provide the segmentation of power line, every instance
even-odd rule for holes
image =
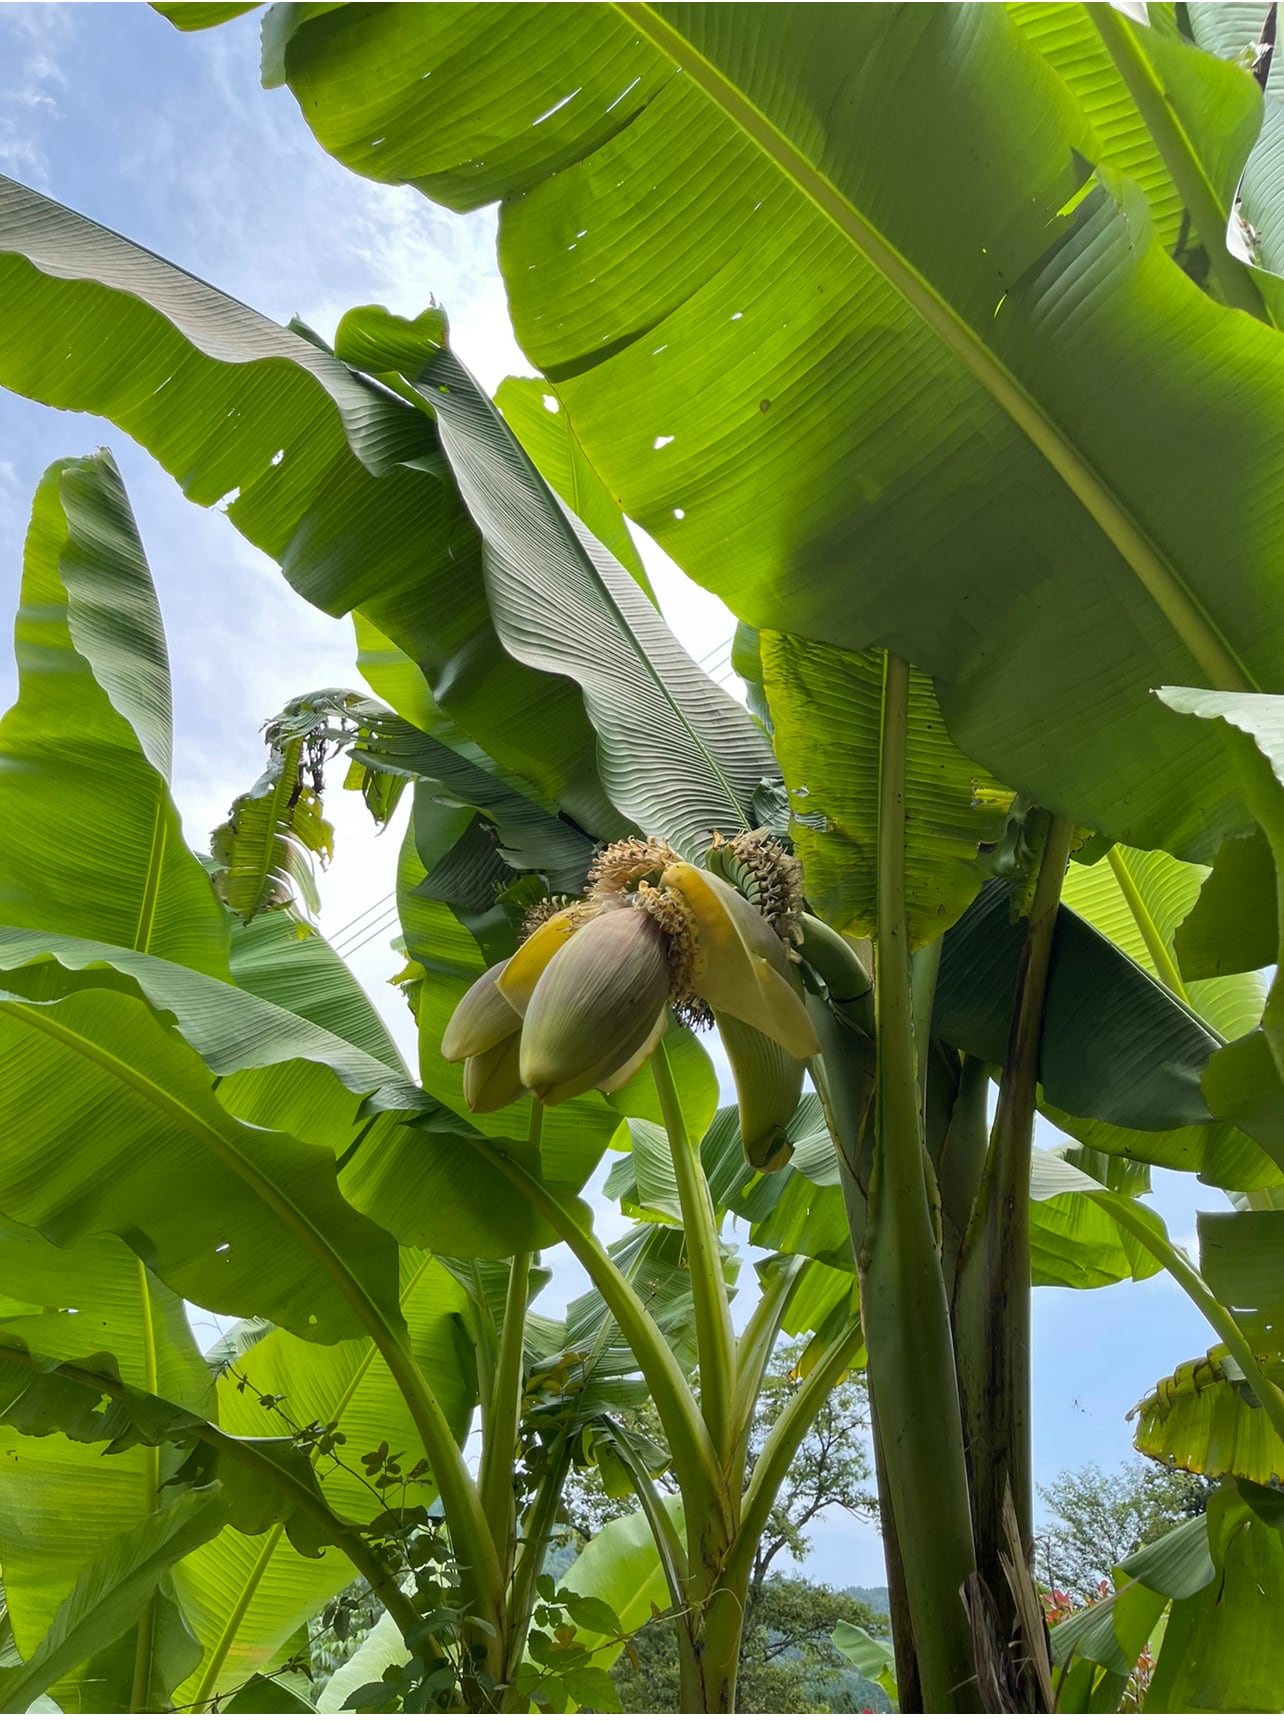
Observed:
[[[342,957],[345,961],[365,946],[381,936],[388,934],[399,928],[400,923],[399,912],[394,908],[392,914],[383,921],[366,930],[363,935],[347,943],[342,949],[336,948],[336,954]]]
[[[705,667],[711,659],[724,655],[729,658],[734,645],[734,636],[725,639],[706,652],[698,662],[700,667]]]
[[[329,937],[329,942],[333,945],[340,942],[362,922],[372,915],[383,911],[396,897],[395,888],[383,897],[351,919]]]

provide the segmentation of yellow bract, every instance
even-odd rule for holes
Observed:
[[[801,1097],[804,1064],[773,1039],[733,1017],[719,1013],[716,1019],[735,1081],[743,1153],[748,1164],[760,1173],[782,1170],[792,1155],[794,1146],[786,1129]]]
[[[702,868],[683,862],[668,867],[662,877],[662,884],[681,893],[691,912],[697,931],[692,987],[716,1013],[733,1017],[759,1030],[802,1061],[819,1054],[819,1045],[799,993],[789,975],[790,966],[784,945],[763,918],[731,885]]]
[[[536,986],[551,960],[585,921],[585,911],[581,905],[559,911],[544,922],[527,938],[506,964],[499,965],[498,986],[503,996],[519,1015],[524,1016]]]

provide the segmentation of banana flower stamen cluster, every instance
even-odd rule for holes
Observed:
[[[463,1060],[465,1101],[476,1112],[496,1110],[530,1093],[553,1106],[594,1089],[610,1093],[635,1076],[665,1032],[670,1008],[692,1025],[717,1020],[735,1075],[746,1156],[754,1167],[774,1170],[792,1151],[784,1128],[799,1099],[804,1063],[819,1051],[782,930],[788,935],[801,894],[793,860],[751,833],[709,853],[717,871],[682,861],[662,839],[629,839],[606,848],[593,867],[584,900],[543,914],[512,958],[489,969],[466,993],[451,1018],[441,1048],[447,1061]],[[754,906],[730,879],[761,887],[762,910]]]

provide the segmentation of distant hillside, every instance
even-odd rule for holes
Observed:
[[[849,1586],[843,1588],[843,1593],[862,1603],[887,1622],[889,1615],[889,1593],[887,1587],[869,1587]]]

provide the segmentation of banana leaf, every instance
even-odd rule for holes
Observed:
[[[1278,544],[1280,350],[1270,327],[1209,297],[1170,254],[1173,215],[1125,176],[1137,155],[1096,134],[1072,87],[1089,88],[1001,7],[766,9],[698,5],[457,14],[404,8],[277,14],[270,47],[271,81],[286,80],[321,145],[355,171],[463,210],[500,201],[500,256],[519,342],[555,388],[592,463],[629,516],[745,620],[855,650],[889,644],[933,677],[954,742],[1001,781],[1111,837],[1206,862],[1245,810],[1217,735],[1187,736],[1148,696],[1161,678],[1252,688],[1280,679],[1284,630],[1267,601]],[[1154,33],[1130,31],[1170,119],[1182,125],[1203,183],[1225,201],[1247,146],[1257,98],[1247,73]],[[1254,276],[1222,248],[1218,288],[1264,311]]]
[[[159,610],[127,498],[112,457],[105,451],[87,459],[62,461],[49,468],[37,490],[25,550],[15,644],[19,675],[18,702],[0,722],[0,812],[6,835],[0,854],[0,924],[72,933],[142,952],[228,981],[228,921],[199,862],[187,849],[169,787],[172,751],[170,677]]]

